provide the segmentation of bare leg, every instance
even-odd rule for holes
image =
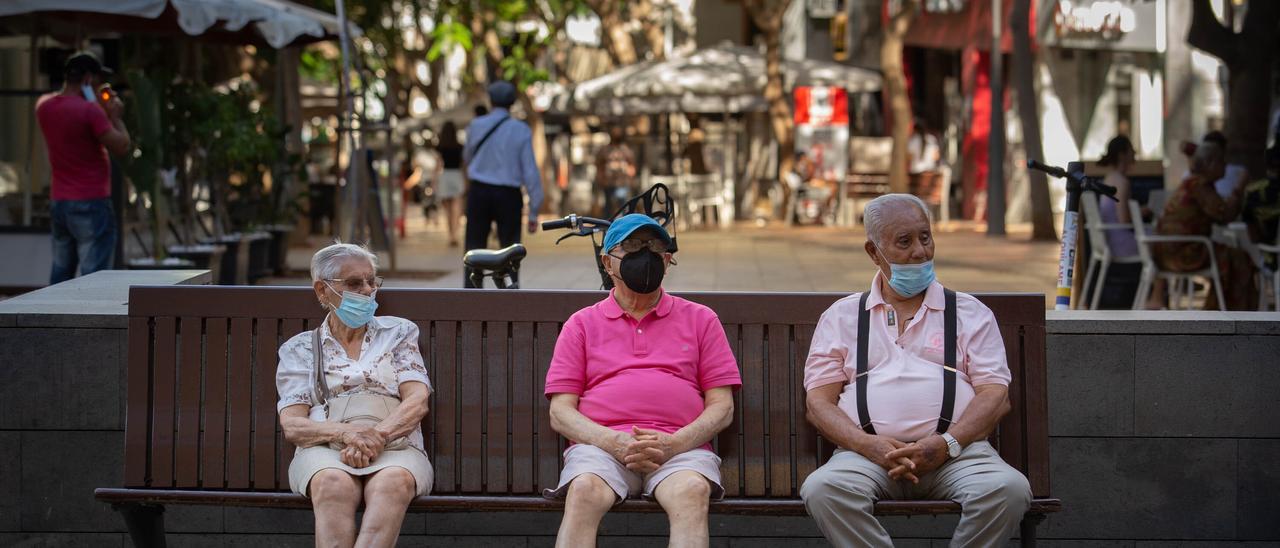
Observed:
[[[1157,277],[1153,282],[1151,291],[1146,305],[1146,309],[1151,310],[1160,310],[1166,308],[1166,303],[1167,283],[1165,278],[1161,277]]]
[[[443,216],[445,217],[448,230],[449,244],[450,247],[456,247],[458,244],[457,230],[460,219],[460,200],[456,197],[452,198],[443,199]]]
[[[618,500],[617,494],[604,480],[594,474],[587,473],[578,476],[570,482],[567,495],[564,516],[557,534],[556,548],[591,548],[595,546],[598,528],[601,519]]]
[[[312,478],[309,485],[315,520],[315,541],[317,547],[352,547],[356,539],[355,513],[362,496],[360,480],[341,470],[331,468],[318,471]]]
[[[706,548],[709,544],[708,517],[709,501],[711,486],[707,479],[699,473],[689,470],[681,470],[662,480],[654,490],[654,496],[667,513],[670,521],[670,535],[669,546],[673,548]]]
[[[366,506],[356,547],[389,547],[394,546],[398,537],[407,507],[416,494],[416,481],[410,472],[403,468],[392,466],[376,472],[365,481],[364,492]]]

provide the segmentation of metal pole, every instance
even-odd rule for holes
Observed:
[[[348,211],[340,211],[345,208],[339,207],[342,223],[348,229],[344,231],[339,228],[339,234],[346,233],[351,241],[356,230],[355,220],[360,216],[357,207],[360,201],[356,182],[359,178],[356,171],[358,165],[355,148],[354,137],[353,108],[350,75],[351,66],[348,24],[345,14],[344,0],[335,0],[336,15],[339,21],[339,34],[342,70],[340,77],[340,98],[342,114],[339,124],[340,131],[344,131],[342,141],[346,143],[348,162],[345,180],[347,187],[348,204],[353,207]],[[341,141],[339,147],[343,146]]]
[[[988,161],[987,206],[988,236],[1005,236],[1005,193],[1003,175],[1005,141],[1002,62],[1001,40],[1002,36],[1002,0],[991,0],[992,44],[990,55],[990,84],[991,92],[989,148]]]

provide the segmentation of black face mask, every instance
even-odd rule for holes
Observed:
[[[640,294],[649,294],[659,289],[665,275],[665,264],[660,254],[645,250],[626,254],[620,262],[618,270],[621,279],[630,290]]]

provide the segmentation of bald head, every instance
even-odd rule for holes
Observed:
[[[874,199],[867,204],[864,210],[864,224],[868,238],[879,247],[881,243],[888,242],[896,232],[900,232],[908,226],[915,226],[922,222],[926,225],[932,223],[927,205],[918,197],[910,194],[896,193],[883,195]]]

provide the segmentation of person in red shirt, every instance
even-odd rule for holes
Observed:
[[[104,98],[98,91],[105,76],[111,73],[91,52],[81,52],[70,56],[64,67],[65,82],[61,91],[40,97],[36,106],[36,114],[45,140],[52,171],[51,194],[51,211],[53,246],[53,261],[50,283],[54,284],[73,278],[78,270],[83,275],[111,267],[117,234],[111,202],[110,163],[107,152],[122,157],[131,147],[130,137],[122,120],[123,104],[113,93]]]

